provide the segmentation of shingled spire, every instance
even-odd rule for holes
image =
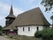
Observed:
[[[15,17],[13,13],[13,8],[11,4],[10,12],[8,16],[7,15],[6,20],[8,17],[12,18],[16,18]]]
[[[6,20],[6,26],[10,25],[15,19],[15,17],[13,13],[13,9],[12,4],[10,10],[8,17],[7,15]]]
[[[13,15],[13,9],[11,4],[10,15]]]

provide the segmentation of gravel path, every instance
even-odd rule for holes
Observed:
[[[0,36],[0,40],[10,40],[2,36]]]

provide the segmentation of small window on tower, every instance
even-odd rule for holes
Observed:
[[[23,30],[24,32],[24,28],[23,26]]]
[[[30,31],[30,27],[28,27],[28,31]]]

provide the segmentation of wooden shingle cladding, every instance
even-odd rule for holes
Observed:
[[[50,24],[49,23],[44,16],[39,7],[38,7],[36,8],[35,8],[31,10],[25,12],[17,16],[17,17],[12,24],[6,27],[5,29],[11,29],[12,26],[14,30],[15,28],[16,30],[16,26],[23,26],[26,25],[24,26],[28,25],[32,25],[30,26],[36,25],[34,26],[38,25],[43,26],[44,25],[49,26]]]
[[[13,13],[13,9],[11,5],[11,7],[10,12],[8,16],[6,18],[6,25],[4,26],[9,26],[15,19],[16,18]]]

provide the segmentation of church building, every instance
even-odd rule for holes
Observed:
[[[20,35],[31,36],[35,36],[33,35],[37,32],[35,31],[40,31],[44,29],[49,27],[50,24],[49,23],[44,16],[39,7],[32,9],[20,14],[16,17],[13,15],[13,10],[12,5],[10,11],[10,12],[8,16],[6,18],[6,25],[4,29],[6,33],[6,34],[10,33],[14,34],[13,33]]]

